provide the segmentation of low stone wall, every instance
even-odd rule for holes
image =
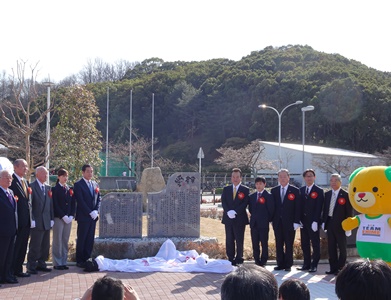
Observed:
[[[105,239],[97,238],[95,240],[92,257],[97,257],[98,255],[102,255],[106,258],[117,259],[134,259],[155,256],[163,243],[168,239],[166,238],[152,238],[142,237],[144,238],[132,239],[109,238]],[[188,246],[195,243],[200,244],[210,243],[208,244],[218,244],[217,238],[212,238],[206,237],[194,239],[195,238],[180,238],[174,237],[169,239],[171,239],[179,251],[193,250]]]

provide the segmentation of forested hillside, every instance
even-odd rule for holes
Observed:
[[[282,116],[282,142],[302,143],[302,114],[300,108],[312,104],[316,110],[306,113],[306,144],[329,146],[371,153],[391,147],[391,74],[374,70],[356,61],[347,59],[337,54],[327,54],[314,50],[308,46],[288,46],[278,48],[268,47],[260,51],[255,51],[238,61],[220,59],[198,62],[165,62],[158,58],[148,59],[130,69],[122,80],[113,82],[92,83],[87,86],[95,95],[100,111],[101,119],[98,127],[105,137],[106,125],[106,109],[107,87],[110,87],[110,97],[109,138],[111,143],[126,142],[129,138],[129,108],[130,90],[133,90],[133,128],[138,130],[139,134],[151,138],[151,118],[152,92],[155,96],[155,123],[154,130],[158,143],[155,147],[166,157],[194,164],[199,147],[203,147],[205,154],[205,163],[210,165],[217,156],[216,148],[236,142],[238,147],[255,139],[270,141],[278,141],[278,118],[276,113],[270,109],[262,109],[257,106],[264,103],[275,108],[279,111],[287,105],[298,100],[304,101],[302,105],[293,106],[286,110]]]

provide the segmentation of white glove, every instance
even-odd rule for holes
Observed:
[[[325,223],[322,223],[321,226],[324,231],[325,229]]]
[[[231,210],[227,212],[227,214],[230,219],[234,219],[236,217],[236,213],[235,210]]]
[[[69,223],[68,224],[72,222],[73,220],[73,216],[69,216],[68,219],[69,219]]]
[[[67,224],[69,223],[69,218],[66,214],[63,218],[62,216],[62,220]]]
[[[31,227],[29,228],[35,228],[36,226],[35,220],[31,220]]]
[[[54,224],[54,220],[51,220],[50,223],[50,227],[52,228]]]
[[[90,215],[93,220],[95,220],[98,216],[98,212],[95,210],[91,212]]]
[[[318,229],[318,223],[317,222],[313,222],[311,226],[312,229],[315,233]]]
[[[294,230],[296,230],[302,227],[300,224],[296,223],[293,224]]]
[[[347,231],[346,230],[345,235],[348,237],[352,235],[352,234],[351,230]]]

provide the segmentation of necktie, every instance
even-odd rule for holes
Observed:
[[[233,199],[235,199],[236,195],[236,188],[234,185],[233,192]]]
[[[309,187],[307,187],[306,190],[306,195],[310,194],[309,193]]]
[[[258,199],[262,198],[261,197],[261,193],[259,191],[258,193]]]
[[[329,212],[328,216],[329,214],[329,216],[333,216],[333,213],[337,197],[337,194],[333,191],[332,190],[332,195],[330,203]]]
[[[91,182],[89,180],[89,187],[91,195],[94,195],[93,187]]]
[[[14,207],[14,203],[13,198],[9,192],[7,191],[6,190],[6,194],[10,203],[11,203],[12,207]]]
[[[27,197],[27,189],[26,184],[24,180],[25,179],[21,179],[21,184],[24,192]]]
[[[45,186],[43,185],[42,184],[41,189],[42,190],[44,197],[45,195]]]
[[[282,203],[285,195],[285,191],[283,190],[286,188],[282,187],[281,188],[281,201]]]

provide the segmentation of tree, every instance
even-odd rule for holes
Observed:
[[[222,156],[214,160],[216,163],[221,165],[225,169],[229,170],[235,167],[243,168],[245,170],[253,170],[253,175],[257,175],[257,170],[266,169],[273,169],[274,167],[273,162],[266,160],[260,159],[261,154],[264,149],[263,145],[260,149],[260,140],[255,140],[241,148],[235,149],[231,147],[223,147],[216,149]]]
[[[94,99],[93,94],[84,87],[79,85],[62,89],[59,93],[59,102],[55,112],[59,117],[59,121],[53,132],[52,138],[53,138],[52,144],[53,154],[52,163],[58,167],[63,167],[69,171],[72,179],[76,179],[81,176],[81,169],[83,165],[87,163],[92,165],[95,169],[99,168],[102,162],[99,156],[102,146],[102,138],[101,133],[97,130],[96,125],[99,120],[99,112]]]
[[[38,63],[30,67],[31,75],[30,79],[25,79],[26,67],[26,62],[18,60],[16,69],[13,73],[9,80],[10,92],[6,92],[6,87],[3,79],[4,92],[2,92],[2,97],[0,105],[1,122],[0,133],[0,143],[7,147],[10,151],[10,155],[14,157],[24,157],[31,168],[45,164],[45,150],[46,148],[44,131],[40,126],[47,116],[48,111],[52,110],[53,105],[47,109],[46,102],[39,95],[39,89],[41,86],[36,83],[36,78],[37,74],[36,70]],[[31,172],[27,174],[30,176]]]

